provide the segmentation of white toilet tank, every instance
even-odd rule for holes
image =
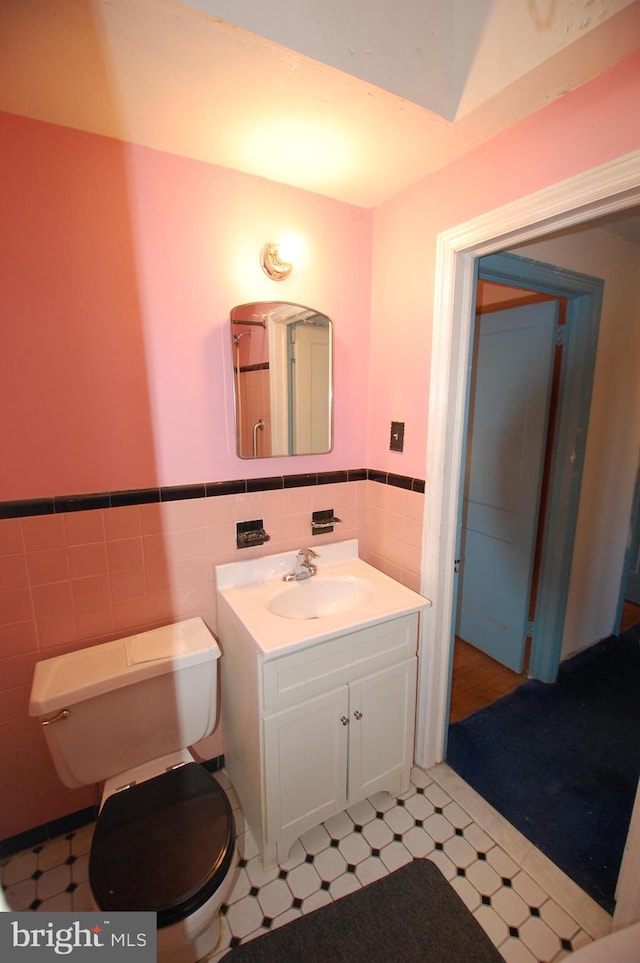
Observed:
[[[150,760],[190,746],[211,733],[215,726],[217,709],[217,661],[221,654],[218,644],[201,618],[194,618],[125,638],[87,648],[37,663],[30,697],[29,714],[40,719],[52,759],[62,783],[72,788],[101,781]]]

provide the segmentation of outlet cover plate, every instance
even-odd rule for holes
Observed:
[[[395,451],[402,452],[404,445],[404,435],[405,423],[403,422],[391,421],[390,444],[389,446],[391,451]]]

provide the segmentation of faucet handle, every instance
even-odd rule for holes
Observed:
[[[308,563],[310,558],[316,558],[321,557],[314,550],[310,548],[305,548],[307,549],[302,549],[298,551],[298,557],[304,557]]]

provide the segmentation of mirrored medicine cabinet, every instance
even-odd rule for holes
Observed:
[[[234,307],[230,313],[236,427],[237,453],[242,458],[249,458],[328,453],[332,447],[333,417],[333,329],[331,320],[323,313],[302,305],[280,301],[249,303]]]

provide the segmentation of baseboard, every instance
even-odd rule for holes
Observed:
[[[22,851],[31,849],[49,840],[72,832],[96,820],[98,812],[98,806],[91,806],[0,841],[0,859],[4,859]],[[224,767],[224,756],[221,755],[200,763],[210,772],[216,772]]]

